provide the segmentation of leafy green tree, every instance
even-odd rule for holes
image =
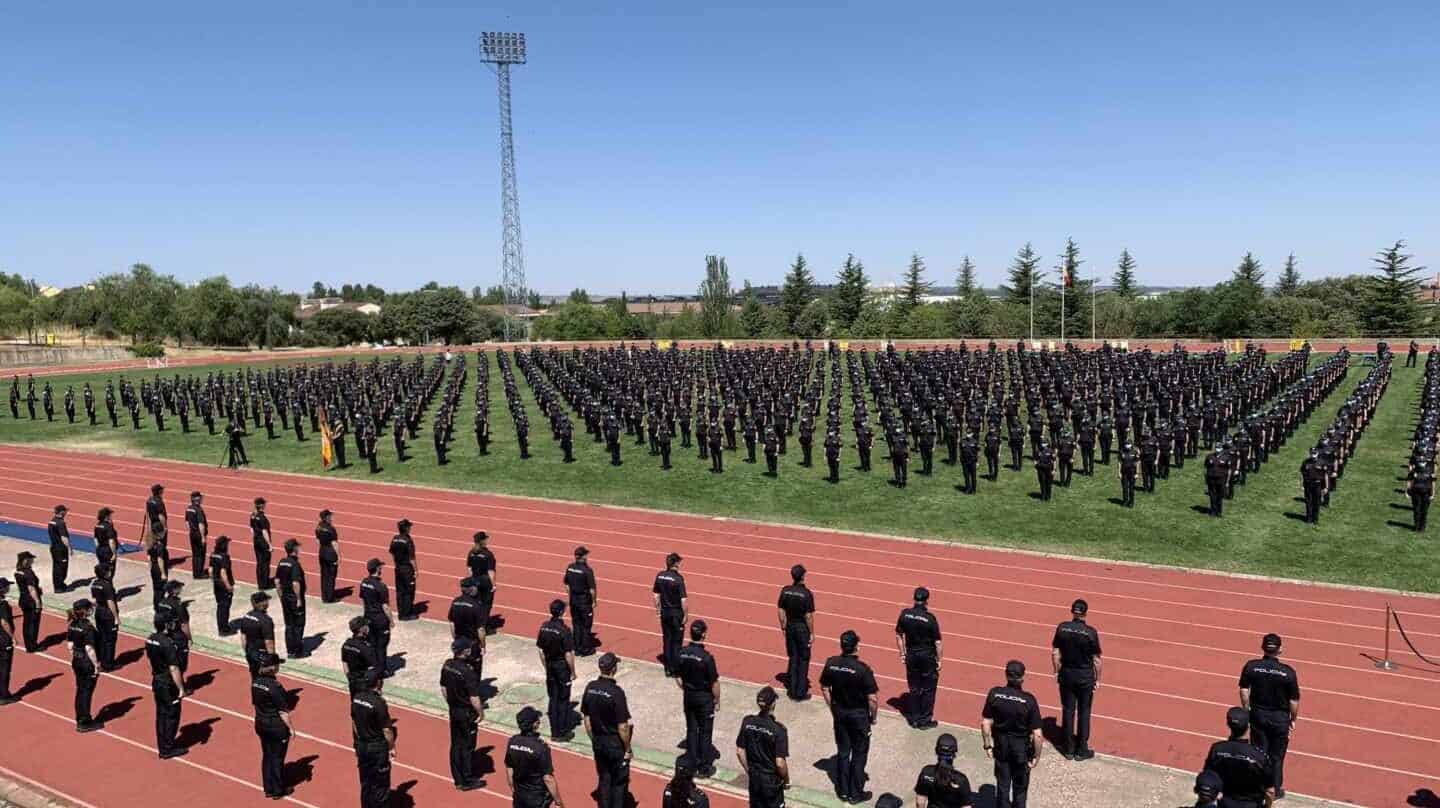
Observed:
[[[732,331],[733,317],[731,309],[734,295],[725,258],[720,256],[711,255],[706,257],[706,275],[699,287],[700,307],[700,325],[702,335],[711,338],[725,336]]]
[[[932,287],[931,283],[924,280],[925,265],[921,257],[916,252],[912,257],[906,270],[904,284],[896,302],[897,310],[896,314],[897,322],[906,320],[909,314],[923,304],[923,298],[929,294]]]
[[[809,270],[803,254],[798,254],[785,279],[782,287],[780,308],[785,321],[785,334],[795,334],[796,321],[807,305],[816,298],[813,277]]]
[[[896,336],[908,339],[935,339],[947,337],[949,329],[949,319],[947,315],[947,306],[922,303],[909,309],[904,318],[897,321]]]
[[[306,322],[304,331],[309,344],[341,347],[371,341],[373,337],[374,317],[347,308],[332,308],[317,313]]]
[[[1412,255],[1402,253],[1406,243],[1402,240],[1378,252],[1372,261],[1379,275],[1371,277],[1368,292],[1361,305],[1360,316],[1365,332],[1375,336],[1406,336],[1414,334],[1421,321],[1420,307],[1416,296],[1421,282],[1418,275],[1427,268],[1420,266],[1411,266]]]
[[[628,297],[626,292],[623,290],[618,298],[614,298],[606,303],[606,307],[617,319],[622,321],[629,316],[628,301]]]
[[[1138,289],[1135,275],[1136,263],[1134,259],[1127,249],[1122,249],[1112,281],[1113,293],[1120,298],[1132,299],[1136,297]]]
[[[591,301],[587,291],[582,288],[575,288],[570,293],[567,302],[572,303],[580,303],[588,305]]]
[[[1016,255],[1009,270],[1009,284],[1001,287],[1008,302],[1028,305],[1041,257],[1034,250],[1031,244],[1027,242]]]
[[[867,297],[868,281],[862,263],[849,253],[838,274],[836,287],[830,307],[831,315],[839,329],[848,330],[859,315]]]
[[[765,333],[767,325],[765,312],[755,295],[752,285],[746,279],[743,286],[742,294],[743,302],[739,318],[739,326],[741,334],[747,338],[754,339],[762,337]]]
[[[970,256],[965,255],[962,260],[957,273],[957,295],[963,299],[967,299],[976,294],[979,289],[977,283],[975,266]]]
[[[826,336],[828,332],[829,320],[829,310],[824,300],[815,299],[808,304],[797,319],[794,331],[794,336],[804,339],[812,339]]]
[[[1233,273],[1233,280],[1244,283],[1263,290],[1263,282],[1264,274],[1261,263],[1248,251]]]
[[[867,299],[859,315],[852,324],[850,330],[850,336],[863,339],[873,339],[886,337],[891,335],[891,313],[884,299],[877,297]]]
[[[1290,296],[1296,294],[1300,285],[1300,278],[1295,253],[1290,253],[1287,257],[1281,274],[1273,290],[1276,296]]]

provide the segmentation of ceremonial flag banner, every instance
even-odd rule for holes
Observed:
[[[321,453],[322,467],[328,470],[334,461],[334,451],[333,442],[327,411],[322,408],[319,415],[321,438]]]

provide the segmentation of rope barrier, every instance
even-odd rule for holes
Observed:
[[[1416,648],[1409,638],[1400,620],[1399,615],[1392,607],[1388,609],[1402,638],[1413,653],[1422,661],[1440,671],[1440,664],[1428,658]]]
[[[1391,605],[1387,603],[1385,619],[1384,656],[1379,658],[1371,654],[1365,653],[1360,654],[1373,662],[1376,668],[1386,671],[1394,671],[1403,668],[1428,672],[1440,672],[1440,664],[1428,658],[1417,649],[1406,633],[1401,622],[1398,614]],[[1400,664],[1390,658],[1390,630],[1392,619],[1405,643],[1414,654],[1431,668]]]

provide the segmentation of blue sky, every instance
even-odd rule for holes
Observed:
[[[188,281],[216,273],[298,290],[316,280],[410,287],[431,279],[468,287],[498,279],[500,223],[495,80],[476,57],[480,30],[525,30],[532,62],[516,69],[514,110],[521,209],[530,284],[546,292],[694,291],[707,252],[726,255],[735,281],[777,282],[798,250],[824,279],[853,251],[877,280],[895,279],[912,251],[926,257],[932,279],[949,283],[962,254],[974,256],[985,284],[999,283],[1016,248],[1032,240],[1049,265],[1067,236],[1076,238],[1088,265],[1108,274],[1122,246],[1136,254],[1142,283],[1181,284],[1222,280],[1245,251],[1254,250],[1272,274],[1293,250],[1306,277],[1363,270],[1378,247],[1405,237],[1420,260],[1440,271],[1440,3],[893,3],[729,5],[658,3],[351,4],[306,3],[10,3],[0,10],[0,269],[66,285],[142,261]]]

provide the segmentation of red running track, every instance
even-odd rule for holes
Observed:
[[[28,447],[0,446],[0,465],[11,473],[0,484],[0,509],[6,517],[43,524],[56,501],[71,506],[73,529],[87,527],[81,516],[103,505],[115,507],[124,538],[135,529],[151,482],[166,483],[176,519],[189,489],[205,490],[213,534],[230,533],[240,577],[252,578],[247,522],[251,498],[265,495],[276,538],[312,538],[314,515],[323,507],[334,509],[341,537],[342,583],[355,585],[369,556],[383,556],[396,519],[411,518],[419,547],[420,597],[443,616],[475,529],[489,530],[500,567],[497,608],[514,634],[531,635],[551,598],[562,594],[561,573],[576,543],[589,545],[601,588],[596,628],[607,648],[630,658],[653,659],[659,646],[649,587],[666,551],[683,553],[693,616],[706,618],[725,676],[767,682],[785,666],[776,624],[773,601],[791,563],[805,562],[818,601],[816,668],[845,627],[858,630],[887,700],[904,691],[903,668],[892,649],[893,619],[915,585],[927,585],[947,639],[939,718],[968,726],[974,723],[982,696],[1007,658],[1021,658],[1034,671],[1048,670],[1049,638],[1074,596],[1087,597],[1106,649],[1106,680],[1097,697],[1093,744],[1102,752],[1189,770],[1197,768],[1210,741],[1223,732],[1223,711],[1236,701],[1236,676],[1267,630],[1286,636],[1286,659],[1298,668],[1306,697],[1286,771],[1289,790],[1364,804],[1402,804],[1407,796],[1440,780],[1437,677],[1415,670],[1378,673],[1361,653],[1380,654],[1385,603],[1395,603],[1416,643],[1440,645],[1440,601],[1429,598],[1018,553],[663,513],[252,471],[233,473],[190,464],[65,453]],[[1049,717],[1058,711],[1057,696],[1047,676],[1032,675],[1030,683]],[[829,739],[817,739],[816,755],[828,753]]]
[[[93,707],[106,722],[104,731],[82,735],[74,732],[73,707],[74,680],[63,642],[39,654],[17,654],[14,665],[14,686],[28,691],[20,703],[1,708],[9,738],[24,737],[27,743],[7,743],[2,766],[83,806],[152,805],[159,796],[165,804],[269,805],[259,786],[259,743],[254,734],[247,667],[232,660],[191,652],[190,677],[197,692],[183,703],[180,740],[191,749],[185,757],[161,762],[155,750],[153,697],[141,639],[122,634],[117,657],[130,662],[115,673],[101,675]],[[358,804],[358,777],[350,734],[348,692],[283,676],[279,679],[292,696],[292,739],[287,755],[286,782],[296,790],[283,802],[312,808]],[[397,755],[392,765],[392,806],[511,805],[502,765],[507,735],[481,727],[477,770],[488,784],[481,790],[462,794],[453,788],[448,769],[448,720],[391,704],[398,731]],[[579,754],[552,747],[558,782],[567,805],[585,806],[596,781],[592,762]],[[640,804],[656,804],[668,778],[635,770],[630,788]],[[745,802],[727,794],[711,792],[711,803],[722,808],[740,808]],[[62,633],[63,619],[47,613],[43,629]]]

